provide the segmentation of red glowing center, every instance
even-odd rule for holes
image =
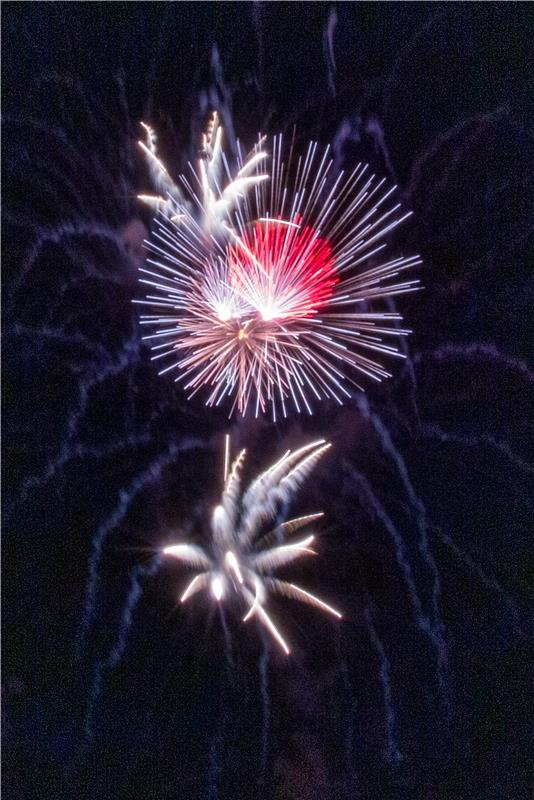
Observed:
[[[293,317],[307,317],[313,315],[319,307],[328,301],[339,278],[337,274],[330,242],[320,237],[311,226],[299,227],[297,217],[292,224],[279,220],[261,220],[256,222],[251,232],[244,234],[239,243],[231,244],[228,249],[229,278],[232,288],[266,320]]]

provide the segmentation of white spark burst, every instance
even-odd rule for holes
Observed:
[[[311,605],[339,619],[343,616],[335,608],[296,584],[275,578],[273,571],[302,557],[315,553],[311,546],[315,540],[315,534],[308,534],[303,538],[286,541],[288,537],[323,517],[322,512],[294,518],[264,533],[265,526],[274,518],[281,505],[290,500],[330,445],[323,440],[316,441],[293,452],[287,451],[285,455],[253,481],[243,493],[241,489],[241,471],[245,457],[245,450],[240,452],[228,474],[228,437],[225,452],[225,485],[220,504],[214,510],[211,520],[211,537],[208,549],[189,542],[181,542],[164,547],[162,552],[197,571],[180,596],[182,604],[201,591],[207,592],[215,602],[233,601],[244,609],[243,622],[255,617],[263,625],[286,654],[290,652],[288,644],[265,606],[270,594],[282,595]]]
[[[419,256],[384,258],[387,235],[411,215],[391,200],[394,190],[360,163],[348,176],[342,172],[335,176],[329,147],[322,149],[314,142],[299,156],[292,142],[286,159],[282,135],[272,139],[270,169],[265,171],[264,138],[246,158],[240,149],[235,174],[230,170],[222,145],[222,129],[215,120],[203,139],[203,156],[192,170],[193,184],[183,175],[181,181],[184,191],[169,187],[168,174],[156,155],[152,137],[146,147],[153,170],[168,193],[154,202],[160,208],[141,281],[151,292],[139,304],[151,306],[153,313],[141,316],[141,323],[158,329],[143,338],[151,343],[154,361],[168,361],[159,373],[175,372],[190,398],[204,389],[208,406],[231,399],[230,416],[236,410],[244,416],[249,408],[257,416],[271,407],[274,420],[280,411],[287,417],[288,407],[312,413],[314,402],[330,398],[341,404],[351,396],[351,386],[361,390],[358,375],[378,381],[391,375],[376,357],[404,357],[398,347],[385,341],[389,337],[405,336],[411,332],[398,326],[402,316],[392,311],[370,311],[369,303],[416,290],[419,280],[404,278],[404,273],[422,264]]]
[[[137,197],[157,212],[161,212],[172,223],[180,223],[180,227],[194,226],[195,231],[194,240],[200,231],[205,236],[224,235],[224,225],[236,204],[249,190],[268,179],[268,175],[260,172],[259,167],[268,155],[260,149],[263,139],[259,141],[252,154],[240,162],[237,172],[232,175],[222,144],[223,128],[219,125],[218,114],[214,113],[209,122],[206,132],[202,134],[200,156],[195,165],[189,163],[190,176],[184,175],[180,176],[178,185],[173,181],[157,153],[155,131],[148,125],[141,123],[146,133],[146,142],[138,141],[147,159],[152,179],[160,195],[141,194]]]

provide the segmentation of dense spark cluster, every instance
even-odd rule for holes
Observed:
[[[232,600],[244,610],[243,622],[255,617],[268,631],[286,654],[290,652],[287,643],[265,607],[269,594],[283,595],[314,606],[338,618],[342,615],[331,606],[296,584],[275,578],[273,571],[315,551],[311,549],[315,536],[309,532],[305,537],[287,542],[287,537],[308,526],[323,516],[322,512],[298,517],[277,525],[274,529],[264,532],[270,521],[274,519],[281,506],[289,501],[330,445],[321,440],[305,446],[294,452],[287,451],[284,456],[258,477],[242,493],[240,475],[245,456],[245,450],[241,451],[228,474],[228,438],[226,439],[225,484],[220,504],[214,510],[211,520],[211,533],[209,550],[188,542],[181,542],[164,547],[163,553],[176,559],[197,571],[179,598],[184,602],[200,591],[207,591],[216,602]]]
[[[147,127],[148,145],[142,144],[162,196],[139,196],[159,211],[142,280],[152,291],[141,303],[150,306],[154,313],[141,316],[141,322],[158,330],[144,337],[152,345],[154,360],[167,362],[159,374],[173,371],[191,397],[201,390],[207,392],[207,405],[219,405],[226,397],[231,399],[230,415],[236,410],[244,416],[250,408],[256,416],[271,407],[274,420],[280,409],[285,417],[289,406],[311,413],[314,402],[331,397],[339,403],[351,396],[350,385],[362,389],[357,376],[379,380],[390,375],[380,362],[381,355],[404,357],[387,339],[406,335],[410,332],[397,326],[402,318],[394,311],[370,311],[369,302],[415,290],[418,280],[404,278],[403,273],[421,264],[420,256],[385,258],[386,236],[410,215],[390,199],[396,187],[388,187],[361,163],[349,174],[335,174],[329,148],[310,143],[303,155],[297,155],[293,141],[287,154],[282,135],[273,138],[270,157],[264,150],[265,140],[261,138],[247,157],[238,146],[237,171],[232,172],[222,146],[222,131],[215,116],[205,137],[197,166],[190,165],[192,180],[184,174],[176,186],[157,156],[153,131]]]

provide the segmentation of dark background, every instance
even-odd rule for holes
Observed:
[[[196,798],[520,800],[531,796],[532,548],[532,348],[534,177],[533,13],[531,4],[201,3],[7,3],[3,4],[3,595],[3,769],[5,798]],[[282,424],[234,421],[184,397],[170,379],[158,377],[139,335],[132,298],[140,296],[136,273],[150,219],[134,195],[152,188],[136,144],[140,118],[156,126],[164,159],[175,177],[193,155],[207,112],[215,105],[243,140],[296,127],[301,138],[332,142],[339,167],[363,158],[398,182],[404,203],[416,213],[394,246],[423,254],[425,291],[400,303],[412,333],[406,365],[393,365],[395,378],[339,409],[325,404],[312,419],[295,417]],[[272,605],[295,649],[287,661],[255,630],[199,601],[179,610],[175,600],[186,579],[179,569],[159,568],[153,552],[178,530],[203,538],[202,517],[219,493],[221,434],[230,429],[235,448],[247,442],[250,474],[289,447],[320,433],[335,445],[301,493],[295,511],[326,510],[320,558],[295,572],[346,613],[341,625],[294,603]]]

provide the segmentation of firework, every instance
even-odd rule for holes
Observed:
[[[329,148],[310,143],[304,154],[297,156],[293,141],[287,154],[282,135],[273,138],[268,159],[263,138],[247,157],[239,149],[235,175],[231,170],[222,147],[222,130],[215,120],[204,139],[202,153],[197,165],[191,167],[192,181],[183,175],[177,188],[156,155],[153,137],[145,148],[167,196],[149,199],[159,210],[141,282],[150,287],[150,294],[139,303],[150,306],[153,313],[141,316],[141,323],[157,329],[144,337],[152,346],[154,360],[163,364],[160,373],[172,372],[191,397],[202,390],[209,406],[230,400],[230,412],[262,414],[271,407],[274,420],[280,411],[286,416],[290,407],[312,413],[314,403],[329,397],[342,404],[355,388],[362,390],[359,378],[382,379],[391,375],[380,362],[383,356],[405,357],[391,341],[410,332],[398,326],[402,318],[396,311],[371,311],[368,303],[416,290],[418,280],[404,278],[404,273],[422,263],[419,256],[385,258],[386,236],[409,216],[391,198],[396,187],[388,187],[361,163],[349,174],[335,174]]]
[[[187,542],[181,542],[164,547],[163,553],[196,570],[180,597],[181,602],[185,602],[200,591],[206,592],[216,602],[231,602],[241,608],[245,622],[254,617],[266,628],[284,652],[290,654],[287,643],[265,606],[270,593],[295,599],[314,606],[338,618],[342,615],[331,606],[296,584],[275,578],[272,572],[298,559],[315,553],[311,546],[316,538],[311,532],[302,538],[293,539],[294,533],[311,525],[323,516],[322,512],[294,518],[268,530],[268,523],[275,518],[282,505],[288,503],[330,445],[321,440],[305,446],[294,452],[287,451],[284,456],[252,482],[245,491],[241,491],[241,472],[246,452],[242,450],[228,471],[228,441],[227,437],[224,472],[225,484],[220,504],[214,509],[211,520],[211,532],[209,549]]]

